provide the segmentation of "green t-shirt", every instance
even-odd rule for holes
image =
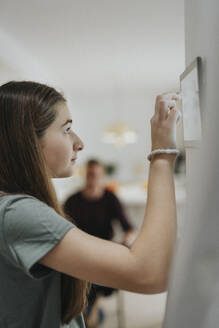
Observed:
[[[52,269],[37,263],[43,256],[51,250],[74,225],[62,217],[52,208],[43,202],[32,196],[18,194],[20,195],[6,195],[0,198],[0,306],[0,327],[15,328],[85,328],[83,316],[79,316],[68,325],[61,326],[61,273]]]

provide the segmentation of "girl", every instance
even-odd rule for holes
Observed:
[[[92,236],[78,229],[66,215],[58,201],[51,179],[70,177],[73,173],[73,167],[79,151],[84,147],[82,141],[71,129],[72,119],[65,98],[53,88],[42,84],[26,81],[12,81],[0,87],[0,260],[0,327],[17,328],[36,328],[85,327],[82,312],[86,305],[86,300],[90,282],[97,284],[139,293],[151,294],[164,292],[167,288],[168,273],[176,235],[176,209],[173,172],[176,154],[155,154],[151,159],[149,177],[148,198],[144,220],[139,235],[130,248]],[[175,107],[178,94],[164,94],[156,97],[155,112],[151,120],[152,150],[160,149],[175,148],[175,136],[178,113]]]

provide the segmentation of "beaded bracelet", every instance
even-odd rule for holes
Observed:
[[[153,151],[148,155],[147,159],[150,161],[151,161],[151,159],[154,155],[159,154],[177,154],[177,156],[180,152],[179,150],[175,149],[157,149]]]

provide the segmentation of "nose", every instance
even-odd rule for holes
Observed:
[[[77,144],[76,146],[76,150],[79,151],[83,150],[84,146],[85,145]]]
[[[83,150],[84,146],[84,145],[81,139],[75,134],[75,141],[73,145],[73,150],[75,151],[79,151]]]

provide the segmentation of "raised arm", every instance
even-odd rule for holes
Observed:
[[[144,221],[142,225],[141,230],[137,238],[130,248],[108,241],[97,238],[86,233],[75,227],[68,231],[59,243],[38,262],[63,273],[98,284],[130,291],[149,294],[162,292],[166,290],[167,286],[169,268],[176,236],[176,208],[174,184],[174,166],[176,155],[157,155],[151,160],[149,175],[148,198],[146,208]],[[175,108],[175,100],[179,97],[175,94],[158,96],[156,100],[155,113],[151,121],[152,143],[152,150],[160,148],[175,148],[175,132],[178,113]],[[168,114],[168,105],[171,111]]]

